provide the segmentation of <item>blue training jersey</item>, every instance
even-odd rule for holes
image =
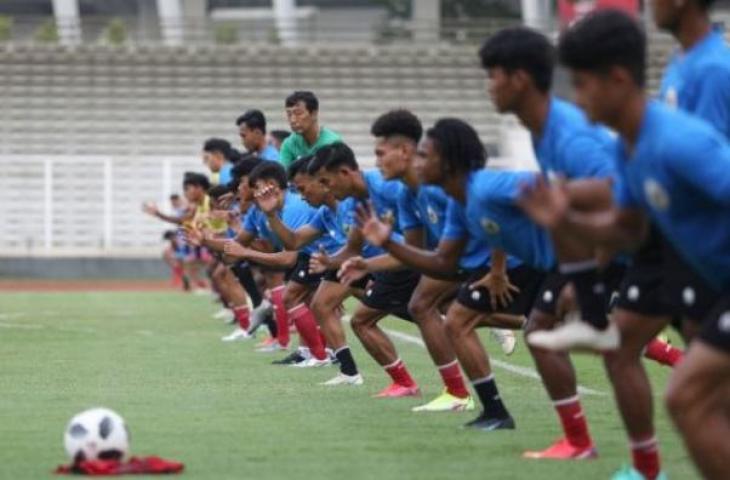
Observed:
[[[444,228],[449,197],[440,187],[432,185],[419,185],[416,189],[412,189],[403,183],[398,199],[398,221],[401,231],[405,231],[418,228],[424,229],[426,244],[426,248],[432,249],[437,246],[441,238]]]
[[[225,162],[221,168],[219,172],[219,185],[228,185],[232,180],[232,173],[233,165],[229,162]]]
[[[279,161],[280,157],[279,152],[273,145],[269,144],[260,152],[259,156],[262,160],[271,161]]]
[[[310,219],[316,215],[317,210],[309,205],[299,194],[288,191],[285,191],[283,208],[278,213],[278,215],[284,225],[290,229],[294,230],[309,223]],[[243,222],[243,229],[251,234],[268,241],[278,249],[283,249],[283,245],[280,240],[271,229],[268,222],[266,214],[254,204],[248,211],[244,217]],[[317,245],[309,244],[301,250],[306,253],[311,253],[317,249]]]
[[[591,125],[584,113],[573,104],[554,97],[550,100],[549,112],[540,138],[532,136],[533,147],[539,167],[548,180],[553,180],[557,174],[568,179],[585,178],[615,178],[616,174],[612,153],[614,138],[606,128]]]
[[[367,170],[362,172],[363,176],[368,192],[368,197],[380,219],[392,223],[394,232],[400,233],[401,230],[398,224],[398,200],[401,190],[406,187],[398,180],[385,180],[379,170]]]
[[[683,112],[675,111],[657,102],[648,102],[637,141],[631,154],[627,152],[622,142],[616,141],[616,163],[622,181],[617,183],[614,193],[616,203],[623,208],[640,208],[648,213],[652,221],[689,264],[715,288],[726,289],[730,286],[730,146],[720,134],[707,123]]]
[[[726,138],[730,138],[730,51],[720,30],[713,30],[686,52],[679,51],[675,53],[665,71],[660,88],[660,99],[669,105],[699,116],[719,130]]]
[[[444,237],[451,238],[455,229],[451,222],[462,222],[461,229],[467,232],[470,236],[483,242],[481,249],[499,248],[519,261],[537,270],[548,271],[556,266],[556,258],[547,232],[532,222],[516,204],[522,184],[534,181],[535,174],[530,172],[479,170],[469,174],[465,187],[466,202],[460,215],[452,215],[457,208],[451,205]],[[509,267],[516,266],[514,260]]]

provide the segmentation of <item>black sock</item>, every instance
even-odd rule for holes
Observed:
[[[570,263],[566,265],[561,265],[560,270],[563,275],[571,281],[575,289],[577,301],[579,306],[582,320],[600,330],[605,330],[608,325],[607,308],[609,301],[609,292],[606,291],[606,287],[601,274],[595,265],[589,265],[574,269]]]
[[[345,346],[336,351],[335,354],[340,363],[340,372],[345,375],[352,376],[358,374],[358,371],[354,359],[348,346]]]
[[[257,307],[262,303],[262,296],[257,286],[254,278],[249,266],[244,262],[240,262],[232,266],[231,270],[234,274],[249,296],[255,309]]]
[[[497,418],[501,419],[508,418],[509,414],[504,405],[500,397],[493,375],[487,377],[471,383],[476,392],[483,406],[484,416],[490,418]]]
[[[272,338],[276,338],[278,333],[278,330],[277,325],[273,317],[273,315],[267,315],[263,322],[266,326],[269,331],[270,335]]]

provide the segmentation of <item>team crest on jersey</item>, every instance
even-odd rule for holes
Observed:
[[[395,220],[395,216],[393,210],[391,209],[387,209],[382,212],[381,216],[381,220],[386,223],[390,224],[394,224]]]
[[[674,108],[678,108],[678,92],[674,87],[670,87],[666,92],[664,98],[665,103],[670,106]]]
[[[492,220],[488,218],[482,218],[480,222],[482,227],[484,231],[491,235],[495,235],[500,232],[500,228],[499,224]]]
[[[439,221],[439,217],[437,212],[429,205],[427,208],[427,212],[429,221],[433,224],[437,224]]]
[[[644,187],[644,194],[649,204],[656,210],[663,211],[668,209],[670,205],[670,197],[662,185],[657,181],[652,178],[645,180],[643,187]]]

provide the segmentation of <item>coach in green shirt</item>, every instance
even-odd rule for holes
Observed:
[[[287,120],[293,133],[285,139],[281,146],[280,153],[280,161],[287,170],[291,163],[299,157],[311,154],[323,146],[342,141],[340,135],[331,130],[324,127],[320,127],[318,118],[319,104],[317,97],[310,91],[296,91],[286,98],[285,104]]]

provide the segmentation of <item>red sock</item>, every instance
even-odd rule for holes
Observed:
[[[586,419],[578,396],[576,396],[554,402],[553,404],[559,416],[564,432],[566,438],[571,445],[578,448],[587,448],[592,446],[592,440],[589,433]]]
[[[439,366],[438,369],[448,393],[459,398],[466,398],[470,396],[466,386],[457,360],[455,360],[447,365]]]
[[[327,346],[327,342],[326,338],[321,329],[318,329],[318,333],[323,346],[326,348]]]
[[[288,315],[283,300],[284,286],[282,285],[271,290],[270,298],[274,309],[274,314],[277,327],[277,340],[281,347],[288,347],[289,341],[289,334]]]
[[[180,264],[175,264],[172,268],[172,282],[173,286],[182,286],[183,282],[183,268]]]
[[[327,357],[318,329],[317,323],[313,314],[309,308],[303,302],[289,310],[288,314],[292,319],[301,339],[309,348],[313,357],[319,360],[323,360]]]
[[[232,309],[235,317],[238,322],[240,328],[247,331],[250,325],[250,313],[249,308],[246,304],[242,306],[237,306]]]
[[[648,480],[654,480],[658,475],[660,471],[660,460],[657,445],[656,437],[652,435],[650,438],[640,441],[631,441],[631,446],[634,468],[638,471]]]
[[[649,359],[653,360],[663,365],[673,367],[683,358],[683,352],[681,349],[674,347],[670,344],[655,338],[648,343],[644,352],[644,356]]]
[[[406,387],[413,387],[417,385],[409,373],[405,365],[400,358],[397,361],[387,366],[383,367],[392,379],[394,383]]]

